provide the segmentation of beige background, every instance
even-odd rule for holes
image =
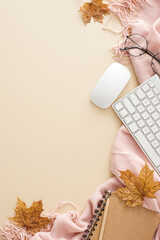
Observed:
[[[86,26],[82,23],[78,10],[81,4],[81,0],[67,0],[63,1],[51,0],[0,0],[0,167],[1,171],[0,176],[1,195],[0,200],[0,225],[12,213],[18,196],[29,205],[35,200],[43,199],[45,211],[50,211],[55,204],[62,200],[69,200],[74,202],[78,207],[79,212],[83,209],[89,196],[97,187],[111,176],[109,172],[111,148],[118,129],[121,124],[117,117],[111,108],[104,110],[99,109],[92,104],[89,99],[91,90],[106,68],[113,62],[111,47],[117,43],[119,36],[101,29],[102,25],[92,23]],[[135,77],[133,73],[131,80],[121,95],[122,96],[136,86]],[[120,28],[118,21],[112,20],[111,24],[116,30]]]

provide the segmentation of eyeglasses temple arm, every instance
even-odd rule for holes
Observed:
[[[120,50],[125,51],[123,50],[135,49],[139,49],[145,52],[146,52],[146,50],[142,48],[138,47],[127,47],[123,48],[120,48]]]
[[[151,51],[147,50],[146,53],[153,57],[154,59],[160,63],[160,59],[156,58],[156,54],[155,56]]]
[[[158,62],[160,63],[160,59],[156,58],[156,56],[150,51],[148,50],[144,51]]]
[[[156,58],[154,54],[150,51],[147,49],[147,50],[143,48],[138,47],[134,46],[136,47],[128,47],[120,48],[121,51],[132,49],[139,49],[146,53],[152,57],[158,62],[160,63],[160,59]]]

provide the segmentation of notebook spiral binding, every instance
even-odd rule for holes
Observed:
[[[102,199],[100,199],[97,205],[97,208],[96,208],[94,213],[90,221],[90,223],[87,227],[87,228],[84,233],[81,239],[82,240],[90,240],[91,235],[92,236],[96,226],[99,225],[96,223],[100,220],[100,216],[102,216],[102,212],[104,211],[105,206],[108,199],[111,195],[111,191],[107,190],[109,191],[105,191],[104,196],[103,194]]]

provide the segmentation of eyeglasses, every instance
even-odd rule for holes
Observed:
[[[151,66],[153,70],[156,74],[160,75],[160,52],[156,54],[154,54],[149,50],[148,49],[148,43],[145,37],[139,34],[132,34],[128,36],[127,36],[124,44],[124,48],[121,48],[119,49],[123,51],[126,50],[128,54],[134,57],[139,57],[146,53],[152,57],[151,64]]]

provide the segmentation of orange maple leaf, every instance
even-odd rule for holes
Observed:
[[[79,12],[82,12],[82,18],[85,24],[86,24],[90,23],[92,16],[95,22],[96,21],[100,23],[104,22],[103,21],[104,15],[105,15],[109,12],[108,7],[108,5],[103,3],[103,0],[92,0],[92,2],[91,3],[85,2],[81,8],[80,8]]]
[[[27,208],[25,203],[18,198],[17,205],[15,209],[16,216],[14,217],[10,217],[9,219],[16,225],[22,228],[23,228],[29,233],[33,234],[40,231],[41,230],[47,228],[48,225],[51,224],[52,220],[51,220],[46,217],[42,217],[40,216],[43,210],[42,205],[42,201],[33,202],[32,206],[29,208]]]
[[[138,206],[142,206],[144,198],[145,197],[151,198],[155,198],[155,195],[154,195],[159,189],[160,191],[160,182],[155,182],[153,179],[153,173],[154,171],[150,169],[146,163],[145,164],[145,165],[141,170],[138,177],[133,174],[130,170],[122,171],[120,171],[121,175],[120,177],[124,182],[126,186],[127,187],[122,187],[115,191],[114,193],[118,196],[121,198],[119,199],[126,201],[125,206],[130,206],[134,207],[138,205]]]

